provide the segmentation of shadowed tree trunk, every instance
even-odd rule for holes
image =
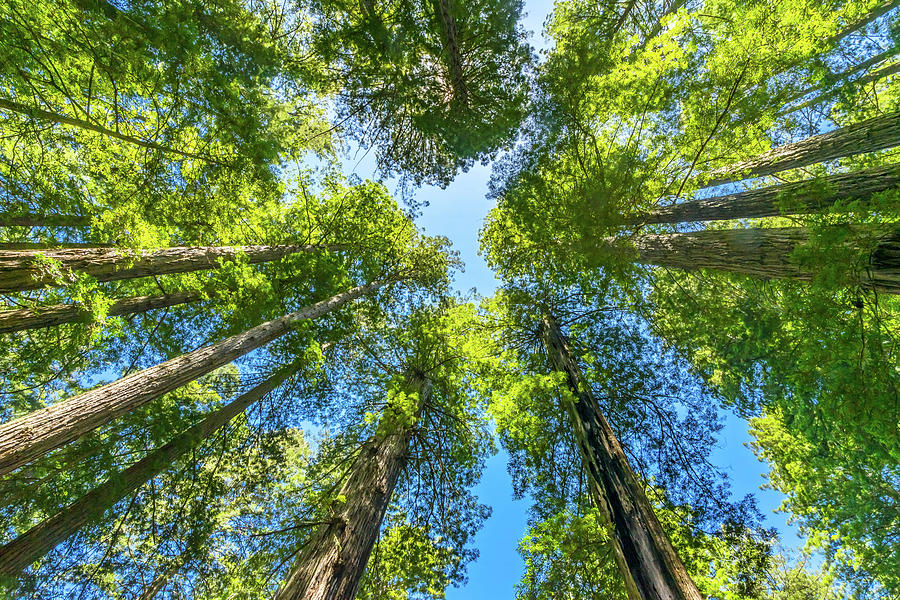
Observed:
[[[545,314],[541,327],[541,336],[549,359],[555,370],[565,373],[567,386],[572,394],[565,403],[589,480],[592,498],[607,522],[614,545],[616,560],[631,600],[701,600],[700,594],[662,528],[644,491],[631,469],[620,443],[602,413],[590,387],[584,380],[567,342],[554,318]]]
[[[267,322],[214,344],[180,356],[18,418],[0,426],[0,476],[42,456],[53,449],[77,439],[96,428],[268,343],[290,331],[295,324],[303,320],[317,318],[384,285],[388,281],[381,280],[356,287],[288,315]]]
[[[710,269],[749,275],[765,279],[780,279],[811,280],[816,273],[793,260],[792,255],[795,249],[809,240],[809,231],[804,228],[752,228],[747,229],[709,230],[684,233],[639,235],[632,239],[637,255],[634,260],[641,263],[687,270]],[[900,236],[885,229],[880,236],[881,240],[870,256],[866,268],[857,275],[859,285],[894,294],[900,293]],[[876,229],[858,226],[850,228],[863,235],[876,233]],[[625,251],[625,245],[613,240],[612,246]]]
[[[452,14],[450,0],[433,0],[433,4],[440,22],[444,38],[444,49],[447,53],[449,71],[454,99],[463,105],[468,105],[468,90],[465,80],[459,44],[459,35],[455,19]]]
[[[900,163],[851,173],[834,175],[816,180],[796,182],[704,199],[694,200],[657,208],[651,213],[631,219],[629,224],[651,224],[740,219],[818,212],[833,207],[838,200],[867,200],[872,194],[892,189],[900,184]]]
[[[232,260],[242,253],[252,265],[276,260],[295,253],[344,249],[342,245],[280,245],[272,246],[175,247],[146,251],[104,247],[77,249],[0,251],[0,294],[40,288],[49,285],[58,285],[69,276],[69,271],[78,271],[92,276],[102,282],[158,275],[215,269],[219,267],[221,260]],[[61,272],[51,272],[44,260],[58,261],[61,265]]]
[[[265,381],[221,408],[211,413],[200,422],[177,436],[130,467],[112,476],[103,484],[95,488],[53,516],[42,522],[0,548],[0,574],[14,578],[32,563],[77,532],[83,525],[99,521],[108,509],[158,475],[171,467],[173,463],[254,403],[276,388],[299,369],[297,364],[291,364],[281,369]]]
[[[772,174],[791,169],[858,154],[872,152],[900,145],[900,113],[893,113],[888,115],[876,117],[827,133],[811,137],[801,141],[777,147],[761,155],[712,172],[709,179],[702,187],[709,187],[732,181]]]
[[[409,444],[416,427],[416,422],[430,399],[431,382],[426,378],[414,374],[407,379],[408,391],[418,393],[418,404],[414,418],[388,406],[373,437],[366,442],[350,469],[349,474],[339,493],[347,502],[335,502],[330,521],[319,526],[308,541],[284,583],[275,596],[275,600],[353,600],[372,550],[379,534],[383,518],[398,479],[408,460]]]
[[[93,317],[91,312],[81,305],[75,304],[58,304],[48,306],[0,311],[0,334],[31,329],[51,327],[67,323],[91,321]],[[108,311],[108,316],[118,316],[141,313],[156,309],[200,301],[208,296],[201,291],[186,291],[162,295],[125,298],[114,301]]]

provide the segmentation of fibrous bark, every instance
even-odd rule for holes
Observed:
[[[48,306],[0,311],[0,334],[31,329],[51,327],[67,323],[91,321],[92,313],[80,304],[59,304]],[[108,316],[117,316],[141,313],[156,309],[194,302],[204,299],[207,295],[198,291],[187,291],[162,295],[124,298],[113,301],[108,310]]]
[[[188,353],[26,415],[0,426],[0,476],[40,457],[55,448],[75,440],[98,427],[262,346],[287,333],[299,321],[317,318],[384,285],[385,281],[381,280],[353,288],[288,315],[272,320],[212,345]]]
[[[398,479],[408,460],[409,444],[419,416],[430,399],[431,383],[427,378],[414,375],[407,379],[409,391],[417,392],[419,400],[415,418],[410,421],[408,415],[400,414],[398,419],[392,412],[393,408],[388,406],[375,435],[363,446],[338,494],[347,500],[335,504],[330,521],[320,526],[313,534],[276,595],[274,600],[353,600],[380,530],[383,518]]]
[[[900,145],[900,113],[893,113],[888,115],[876,117],[823,134],[811,137],[801,141],[777,147],[759,156],[733,164],[713,172],[703,187],[708,187],[747,178],[773,174],[790,169],[802,167],[826,161],[880,150]]]
[[[343,249],[340,245],[279,245],[271,246],[174,247],[148,251],[104,247],[71,249],[7,251],[0,250],[0,294],[33,289],[60,283],[59,278],[67,279],[70,271],[78,271],[89,275],[102,282],[166,274],[191,272],[218,268],[223,260],[233,260],[240,254],[244,254],[251,265],[276,260],[295,253]],[[62,269],[62,273],[47,268],[47,260],[57,261]]]
[[[830,176],[817,180],[796,182],[704,199],[699,199],[657,208],[649,214],[633,218],[629,224],[651,224],[742,219],[817,212],[832,207],[840,200],[866,200],[873,194],[891,189],[900,185],[900,163],[861,171]]]
[[[53,516],[33,527],[0,548],[0,575],[15,577],[32,563],[77,532],[85,524],[98,521],[108,509],[152,479],[168,469],[177,460],[254,403],[276,388],[299,369],[296,363],[281,369],[265,381],[221,408],[211,413],[201,421],[133,465],[109,478],[105,483],[95,488]]]
[[[815,272],[793,260],[791,256],[797,247],[809,241],[809,230],[799,228],[760,228],[713,230],[667,234],[650,234],[637,236],[632,240],[637,253],[636,262],[687,270],[710,269],[749,275],[765,279],[790,279],[807,281],[814,278]],[[892,294],[900,293],[900,236],[886,229],[876,231],[864,226],[848,227],[863,235],[876,234],[881,240],[870,256],[867,267],[857,274],[859,285]]]
[[[590,386],[584,379],[555,318],[546,314],[542,321],[541,335],[547,354],[554,369],[566,374],[566,384],[572,394],[566,405],[590,484],[591,496],[609,528],[615,551],[616,560],[631,600],[701,600],[700,594],[670,542],[640,484],[631,469],[620,443],[603,415]]]

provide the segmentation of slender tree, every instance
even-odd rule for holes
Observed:
[[[827,133],[814,136],[801,141],[777,147],[756,157],[735,163],[724,168],[713,171],[703,186],[708,187],[751,177],[767,175],[839,158],[891,148],[900,144],[900,113],[893,113],[862,121]]]
[[[0,333],[7,333],[25,330],[50,327],[67,323],[91,321],[93,313],[84,306],[77,304],[56,304],[56,305],[0,311]],[[107,311],[107,316],[118,316],[141,313],[157,309],[195,302],[206,298],[207,294],[197,291],[185,291],[170,294],[124,298],[114,301]]]
[[[43,455],[52,449],[75,440],[94,429],[251,351],[261,347],[286,333],[300,321],[317,318],[381,287],[387,280],[376,281],[347,290],[288,315],[267,322],[214,344],[188,353],[26,415],[0,426],[0,474],[5,474]]]
[[[625,582],[629,597],[633,600],[700,600],[701,596],[660,524],[641,486],[631,469],[622,447],[601,411],[590,387],[585,381],[558,324],[551,315],[545,315],[541,327],[541,337],[551,363],[556,370],[566,375],[566,385],[571,393],[566,404],[588,477],[593,498],[611,530],[618,565]]]
[[[6,98],[0,98],[0,109],[6,110],[22,114],[38,120],[42,120],[66,125],[90,131],[131,144],[145,148],[175,154],[187,158],[192,158],[216,164],[222,164],[211,157],[166,146],[155,142],[141,139],[97,124],[90,121],[60,114],[35,107],[31,107]]]
[[[275,600],[353,600],[381,528],[382,521],[399,477],[409,458],[409,444],[422,411],[429,402],[431,391],[431,381],[418,373],[406,376],[407,393],[415,397],[414,406],[388,404],[374,436],[367,441],[356,458],[339,493],[340,500],[336,502],[329,520],[318,528],[307,543],[284,583],[275,596]]]
[[[632,241],[637,253],[635,262],[687,270],[710,269],[749,275],[766,279],[783,279],[812,280],[816,274],[814,270],[792,259],[795,250],[810,239],[809,229],[799,228],[759,228],[712,230],[667,234],[648,234],[636,236]],[[892,294],[900,293],[900,237],[882,229],[880,241],[870,255],[865,269],[857,274],[858,284]],[[876,232],[867,226],[847,227],[852,232],[871,234]],[[622,248],[622,242],[611,240],[612,245]],[[854,236],[847,243],[852,249]]]
[[[44,215],[32,214],[10,214],[6,213],[0,216],[0,227],[67,227],[76,228],[89,226],[91,219],[88,217],[77,215],[51,214]]]
[[[873,194],[891,189],[900,184],[900,163],[860,171],[829,176],[818,180],[795,182],[737,193],[689,201],[657,208],[649,214],[631,219],[632,224],[650,224],[741,219],[817,212],[832,207],[840,200],[866,200]]]
[[[49,285],[57,284],[66,277],[68,271],[77,271],[90,275],[102,282],[165,274],[189,272],[219,268],[221,260],[232,260],[241,254],[245,255],[250,264],[264,263],[297,253],[341,249],[340,245],[306,245],[195,247],[174,247],[148,251],[132,251],[108,247],[47,250],[0,251],[0,294],[39,288]]]
[[[28,566],[74,534],[85,524],[98,521],[109,508],[170,467],[181,457],[250,406],[275,389],[299,370],[297,363],[283,367],[263,382],[221,408],[211,413],[198,423],[128,468],[111,476],[105,483],[95,488],[56,514],[35,526],[0,548],[0,576],[15,577]]]

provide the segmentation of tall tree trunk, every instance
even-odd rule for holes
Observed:
[[[435,9],[442,28],[444,39],[444,49],[447,53],[448,65],[454,100],[464,105],[468,105],[468,90],[465,80],[459,44],[459,35],[456,23],[452,13],[450,0],[434,0]]]
[[[900,72],[900,63],[896,63],[882,68],[857,79],[848,84],[860,89],[867,84],[871,83]],[[777,116],[788,114],[813,106],[815,106],[830,98],[840,91],[839,89],[831,89],[806,102],[779,112]]]
[[[183,564],[183,558],[174,562],[166,569],[155,577],[151,584],[145,588],[137,600],[153,600],[166,585],[174,574],[180,569]]]
[[[380,530],[382,521],[397,481],[407,462],[410,441],[416,427],[416,422],[430,399],[431,381],[421,376],[410,376],[407,381],[409,391],[418,392],[419,402],[415,418],[411,423],[407,415],[393,413],[393,408],[388,406],[375,434],[364,446],[350,469],[349,475],[339,493],[347,502],[335,503],[331,520],[318,528],[307,543],[283,584],[275,596],[275,600],[353,600]]]
[[[790,96],[779,101],[784,104],[788,104],[796,101],[812,93],[820,91],[824,89],[833,89],[857,73],[867,70],[873,66],[886,60],[894,56],[898,53],[898,48],[893,47],[888,50],[882,52],[835,75],[831,78],[797,92]],[[793,108],[788,107],[778,112],[778,116],[799,110],[800,107]],[[862,82],[864,78],[860,78],[857,83]],[[865,76],[869,77],[875,73]]]
[[[639,235],[632,239],[637,253],[636,262],[686,270],[710,269],[750,275],[764,279],[782,279],[811,280],[816,273],[791,259],[794,250],[809,240],[809,231],[804,228],[751,228],[746,229],[708,230],[684,233]],[[882,228],[880,235],[881,240],[869,258],[866,270],[858,274],[858,284],[894,295],[900,293],[900,235]],[[879,230],[863,226],[850,227],[862,235],[877,234]],[[612,241],[612,247],[622,250],[625,246],[617,241]]]
[[[220,266],[220,260],[232,260],[243,253],[251,265],[275,260],[295,253],[344,249],[342,245],[278,245],[274,246],[173,247],[147,251],[105,247],[74,249],[44,250],[0,251],[0,293],[8,293],[39,288],[60,283],[59,278],[66,278],[69,271],[78,271],[92,276],[102,282],[166,274],[215,269]],[[47,272],[46,258],[59,262],[62,267],[62,274]]]
[[[0,548],[0,575],[15,577],[28,566],[74,534],[85,524],[99,521],[108,509],[158,475],[171,467],[173,463],[254,403],[276,388],[299,369],[296,363],[282,368],[265,381],[221,408],[211,413],[198,423],[177,436],[133,465],[109,478],[105,483],[95,488],[53,516],[40,523]]]
[[[287,333],[298,322],[319,317],[384,285],[386,281],[382,280],[353,288],[290,314],[267,322],[214,344],[180,356],[18,418],[0,426],[0,476],[42,456],[53,449],[77,439],[98,427],[151,401],[225,364],[258,348]]]
[[[73,228],[89,226],[92,218],[78,215],[61,215],[55,214],[49,215],[21,214],[15,215],[4,213],[0,215],[0,227],[71,227]]]
[[[832,36],[826,40],[826,44],[831,47],[850,35],[860,30],[900,5],[900,0],[887,0],[865,16]]]
[[[63,124],[90,131],[134,145],[167,153],[174,154],[187,158],[191,158],[222,166],[228,166],[212,157],[186,151],[180,150],[125,134],[113,129],[108,128],[86,120],[68,116],[19,103],[9,99],[0,98],[0,108],[28,116],[36,120],[40,120]]]
[[[873,194],[891,189],[900,185],[900,163],[850,173],[838,174],[815,180],[796,182],[703,199],[694,200],[657,208],[651,213],[631,219],[629,224],[653,224],[742,219],[817,212],[833,206],[840,200],[866,200]]]
[[[777,147],[761,155],[712,172],[709,179],[702,187],[708,187],[747,178],[773,174],[790,169],[806,166],[838,158],[876,151],[900,145],[900,113],[893,113],[888,115],[876,117],[827,133],[811,137],[801,141]]]
[[[92,242],[0,242],[0,250],[11,250],[15,251],[22,250],[39,250],[44,251],[48,250],[71,249],[86,249],[109,248],[114,248],[115,244],[104,244]]]
[[[701,600],[701,596],[660,524],[650,503],[630,467],[620,443],[603,415],[588,383],[584,381],[582,374],[556,321],[551,315],[544,315],[540,333],[553,369],[565,374],[572,401],[567,401],[567,408],[590,483],[591,495],[609,527],[614,546],[616,560],[631,600]]]
[[[48,306],[0,311],[0,334],[25,330],[50,327],[72,322],[89,322],[92,318],[92,313],[80,304],[58,304]],[[147,312],[151,310],[195,302],[204,299],[207,295],[198,291],[186,291],[162,295],[124,298],[114,301],[109,308],[107,316],[117,316]]]

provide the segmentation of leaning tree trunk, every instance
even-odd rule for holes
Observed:
[[[168,583],[172,576],[176,574],[183,564],[181,560],[175,562],[162,572],[157,575],[153,580],[150,585],[145,588],[136,600],[153,600]]]
[[[873,194],[891,189],[900,185],[900,163],[855,172],[835,175],[815,180],[796,182],[704,199],[694,200],[657,208],[651,213],[631,219],[629,224],[653,224],[742,219],[818,212],[834,206],[840,200],[866,200]]]
[[[319,317],[386,284],[384,280],[353,288],[288,315],[267,322],[214,344],[188,353],[26,415],[0,426],[0,476],[40,457],[55,448],[75,440],[100,426],[149,402],[225,364],[258,348],[287,333],[300,321]]]
[[[102,126],[93,122],[26,105],[6,98],[0,98],[0,108],[27,116],[33,119],[67,125],[80,129],[90,131],[134,145],[167,153],[179,155],[183,157],[196,159],[222,166],[228,166],[223,163],[211,157],[191,152],[168,147],[151,141],[141,139],[134,136],[124,134],[119,131]]]
[[[541,325],[541,337],[553,368],[565,374],[567,385],[572,394],[566,404],[575,435],[590,482],[591,495],[609,527],[614,546],[616,560],[631,600],[701,600],[700,594],[662,527],[643,489],[631,469],[620,443],[603,415],[590,387],[584,380],[579,367],[572,356],[567,342],[554,318],[546,314]]]
[[[344,249],[342,245],[279,245],[273,246],[174,247],[148,251],[104,247],[73,249],[8,251],[0,251],[0,294],[40,288],[49,285],[61,284],[59,280],[69,278],[73,270],[92,276],[101,282],[167,274],[192,272],[219,268],[222,260],[233,260],[243,253],[250,264],[269,262],[296,253]],[[48,259],[60,265],[61,269],[49,268]]]
[[[431,382],[422,376],[411,376],[408,381],[409,391],[417,392],[419,401],[415,419],[410,420],[408,415],[393,413],[393,408],[388,406],[375,434],[362,448],[339,492],[346,502],[335,503],[330,520],[319,527],[307,543],[284,583],[275,596],[275,600],[353,600],[380,530],[383,518],[398,479],[408,460],[409,444],[419,416],[430,399]]]
[[[92,312],[80,304],[57,304],[55,305],[0,311],[0,334],[31,329],[44,328],[75,322],[88,322],[93,319]],[[108,316],[118,316],[141,313],[156,309],[169,307],[199,301],[214,293],[213,292],[186,291],[162,295],[124,298],[113,301],[108,310]]]
[[[806,166],[838,158],[876,151],[900,145],[900,113],[893,113],[888,115],[876,117],[827,133],[811,137],[801,141],[777,147],[761,155],[712,172],[709,179],[702,187],[708,187],[747,178],[773,174],[790,169]]]
[[[5,214],[0,214],[0,227],[67,227],[76,228],[89,226],[92,218],[78,215],[61,215],[57,214],[49,215],[25,214]]]
[[[866,70],[898,54],[898,48],[894,47],[878,54],[835,75],[831,81],[824,81],[801,90],[778,101],[786,105],[795,102],[812,93],[822,92],[813,99],[795,107],[787,106],[778,112],[776,116],[782,116],[815,104],[829,96],[834,94],[837,89],[848,81],[853,75]],[[859,86],[878,80],[890,74],[893,66],[889,66],[867,74],[855,80],[853,84]]]
[[[152,479],[169,468],[172,464],[251,405],[276,388],[299,369],[296,363],[280,369],[268,379],[221,408],[206,416],[203,420],[177,436],[130,467],[112,476],[103,484],[95,488],[53,516],[38,524],[0,548],[0,575],[16,577],[27,567],[74,534],[86,524],[99,521],[108,509]]]
[[[815,271],[793,260],[792,256],[797,247],[809,241],[809,231],[804,228],[750,228],[746,229],[709,230],[684,233],[639,235],[632,239],[636,251],[635,262],[687,270],[709,269],[743,274],[765,279],[790,279],[808,281],[814,279]],[[850,230],[862,236],[876,235],[880,239],[863,270],[856,275],[858,285],[893,294],[900,294],[900,235],[887,229],[851,225]],[[627,251],[625,245],[612,239],[608,243],[618,251]],[[844,247],[854,247],[851,241],[845,243]]]
[[[177,460],[245,410],[249,406],[276,388],[297,371],[299,366],[295,363],[282,368],[265,381],[221,408],[211,413],[201,421],[123,471],[116,474],[62,510],[0,548],[0,575],[15,577],[28,566],[74,534],[87,523],[96,522],[115,504],[170,467]]]

